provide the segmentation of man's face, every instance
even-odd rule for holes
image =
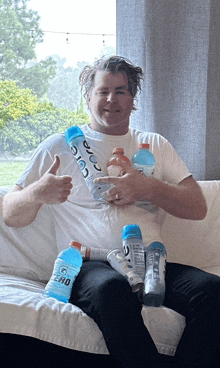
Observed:
[[[112,135],[122,135],[128,132],[130,114],[133,107],[133,98],[128,90],[128,81],[127,77],[124,73],[120,72],[116,74],[106,71],[98,71],[95,76],[93,89],[92,90],[88,97],[88,105],[91,112],[91,127],[93,130]]]

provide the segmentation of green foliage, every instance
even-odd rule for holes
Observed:
[[[1,73],[5,74],[9,73],[8,66],[12,70],[17,68],[17,66],[23,66],[24,63],[36,57],[34,49],[38,43],[42,42],[43,38],[43,33],[39,26],[39,22],[40,18],[37,12],[32,10],[27,10],[27,4],[28,0],[0,0],[0,19],[1,29],[0,38],[4,41],[0,43],[1,65]]]
[[[11,120],[16,120],[27,115],[31,115],[37,111],[37,97],[32,95],[31,91],[28,89],[20,89],[16,84],[16,82],[8,81],[9,80],[1,81],[0,79],[0,131],[4,126],[5,124]]]
[[[56,107],[61,108],[66,108],[70,111],[77,108],[80,103],[80,96],[79,75],[83,68],[87,63],[85,62],[78,62],[76,68],[69,67],[65,68],[66,59],[64,58],[61,59],[58,55],[52,55],[53,60],[56,62],[57,66],[56,75],[51,81],[47,96],[53,103]]]
[[[33,63],[33,66],[29,66],[29,65],[25,68],[18,69],[16,73],[16,77],[18,85],[22,88],[26,87],[26,86],[36,93],[36,95],[40,98],[46,93],[47,93],[49,88],[51,79],[55,76],[56,72],[56,62],[51,57],[47,57],[46,59],[41,61],[38,63]]]
[[[0,153],[5,154],[18,155],[22,153],[28,152],[34,149],[47,137],[55,133],[63,131],[74,125],[81,125],[89,122],[89,118],[87,114],[78,114],[75,112],[70,112],[66,109],[55,109],[51,106],[46,106],[48,107],[47,111],[39,112],[33,115],[18,119],[18,121],[12,121],[1,131],[0,138]]]
[[[48,90],[50,79],[54,77],[56,73],[56,62],[50,58],[47,59],[38,63],[33,61],[36,57],[35,49],[37,44],[43,42],[43,32],[39,26],[40,18],[37,11],[29,10],[26,3],[30,0],[0,0],[0,22],[1,26],[0,31],[0,72],[1,78],[16,81],[21,88],[28,88],[32,90],[40,97]]]
[[[52,103],[53,102],[42,101],[44,100],[39,100],[36,105],[36,113],[44,112],[45,111],[55,111],[56,109]]]

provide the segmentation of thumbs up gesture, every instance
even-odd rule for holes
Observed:
[[[37,187],[35,194],[39,203],[44,204],[53,204],[62,203],[66,201],[71,192],[72,186],[72,182],[71,184],[72,178],[66,175],[64,176],[57,176],[57,172],[60,166],[60,159],[58,155],[55,155],[54,160],[51,166],[45,174],[39,179]]]
[[[59,168],[60,164],[60,159],[58,155],[55,155],[54,160],[51,166],[47,172],[48,173],[53,174],[51,175],[56,175],[57,172]]]

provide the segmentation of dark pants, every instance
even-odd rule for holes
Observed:
[[[87,353],[66,348],[34,338],[27,336],[12,334],[0,333],[0,367],[5,368],[83,368],[121,368],[117,363],[115,358],[111,355],[95,354]]]
[[[196,268],[172,263],[167,263],[166,280],[166,292],[164,305],[182,314],[186,319],[186,327],[178,346],[175,357],[167,357],[159,354],[149,333],[143,322],[141,314],[142,306],[136,295],[132,291],[126,279],[110,267],[108,263],[97,261],[89,261],[84,263],[74,283],[70,302],[78,306],[87,314],[95,320],[103,334],[106,344],[111,355],[118,359],[126,368],[168,367],[205,367],[209,368],[219,366],[220,360],[220,277],[207,273]]]

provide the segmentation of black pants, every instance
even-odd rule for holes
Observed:
[[[84,263],[74,283],[70,302],[78,306],[87,314],[94,319],[102,332],[110,354],[116,358],[125,368],[170,367],[205,367],[209,368],[219,366],[220,360],[220,277],[207,273],[196,268],[172,263],[167,263],[165,306],[178,312],[186,317],[186,326],[178,346],[175,357],[166,357],[159,354],[149,333],[143,322],[141,314],[142,306],[136,295],[132,291],[126,279],[110,267],[108,263],[96,261],[90,261]]]

